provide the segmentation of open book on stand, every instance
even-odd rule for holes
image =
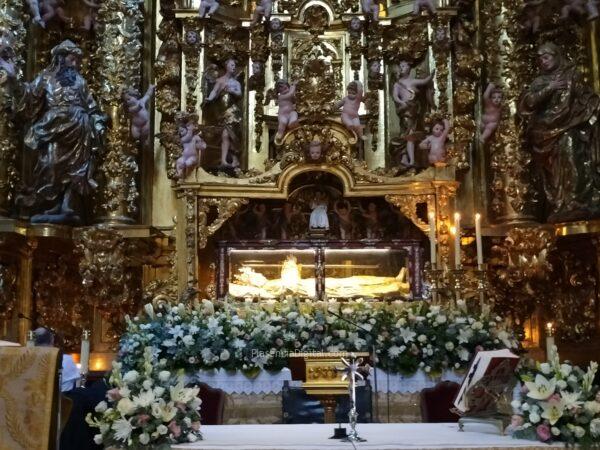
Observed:
[[[489,417],[498,414],[497,402],[502,395],[512,390],[516,378],[514,372],[520,358],[508,350],[504,349],[492,351],[481,351],[476,354],[457,394],[454,404],[456,413],[460,415],[483,417]]]

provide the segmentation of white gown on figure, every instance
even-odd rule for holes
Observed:
[[[313,202],[311,205],[312,210],[309,223],[311,229],[329,229],[329,223],[327,213],[327,203],[319,203]]]

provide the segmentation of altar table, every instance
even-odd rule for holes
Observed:
[[[532,441],[514,439],[508,436],[465,431],[459,433],[457,424],[441,423],[436,424],[424,423],[407,423],[403,424],[359,424],[357,428],[359,435],[368,441],[354,444],[357,449],[384,450],[475,449],[510,450],[514,449],[538,450],[565,447],[558,444],[552,446]],[[205,440],[190,444],[173,445],[172,449],[208,450],[353,450],[352,444],[331,439],[334,424],[288,425],[278,425],[225,425],[205,426],[201,429]]]

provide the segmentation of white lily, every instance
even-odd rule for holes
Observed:
[[[571,393],[563,391],[560,394],[563,402],[566,409],[571,409],[576,408],[582,405],[584,403],[580,400],[581,393],[579,392]]]
[[[558,400],[553,399],[548,402],[540,402],[540,405],[543,411],[541,417],[546,419],[553,425],[562,417],[565,410],[565,404],[562,399]]]
[[[554,392],[556,387],[556,379],[552,378],[549,380],[541,374],[537,374],[534,382],[526,381],[525,384],[529,391],[528,390],[527,396],[534,399],[539,400],[545,400],[549,398]]]

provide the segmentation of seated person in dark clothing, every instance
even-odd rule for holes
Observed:
[[[108,388],[107,382],[103,379],[95,382],[87,388],[77,388],[65,394],[68,397],[73,401],[73,405],[71,413],[60,438],[60,450],[102,450],[103,446],[94,444],[93,436],[97,434],[97,430],[90,427],[85,421],[87,414],[93,412],[97,404],[106,399],[106,395]]]

